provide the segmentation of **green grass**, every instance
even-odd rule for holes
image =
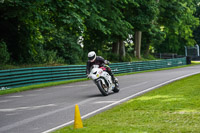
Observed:
[[[200,61],[191,61],[192,64],[200,64]]]
[[[154,90],[136,98],[126,102],[102,113],[96,115],[90,118],[83,121],[84,128],[80,129],[73,129],[73,125],[65,127],[65,128],[55,131],[55,133],[109,133],[199,133],[200,131],[200,74],[185,78],[162,87]]]

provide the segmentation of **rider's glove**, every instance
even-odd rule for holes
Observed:
[[[109,65],[111,63],[107,60],[106,60],[103,62],[107,65]]]

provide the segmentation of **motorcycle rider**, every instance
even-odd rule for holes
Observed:
[[[116,81],[114,76],[110,68],[110,67],[104,65],[108,65],[109,63],[109,61],[104,59],[104,58],[100,56],[96,56],[96,53],[93,51],[92,51],[88,53],[88,58],[87,65],[86,74],[89,75],[91,68],[93,65],[99,65],[99,67],[105,67],[107,72],[108,72],[112,79],[113,83],[117,82]]]

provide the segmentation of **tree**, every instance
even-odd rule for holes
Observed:
[[[134,28],[135,36],[135,53],[137,58],[141,58],[141,50],[142,36],[142,32],[147,31],[151,27],[153,19],[154,20],[155,20],[157,13],[158,15],[157,1],[153,0],[147,1],[138,0],[134,1],[129,1],[129,5],[128,3],[125,13],[126,19]]]
[[[6,43],[8,50],[11,54],[11,58],[15,61],[22,62],[28,61],[30,56],[29,50],[30,52],[31,50],[32,45],[31,42],[31,35],[33,38],[37,38],[32,36],[36,36],[36,29],[32,20],[33,19],[33,15],[36,10],[36,8],[32,6],[31,5],[35,2],[23,2],[19,0],[20,1],[3,1],[5,2],[0,4],[0,12],[2,13],[0,17],[0,38],[4,40]]]
[[[143,44],[141,48],[142,54],[147,57],[149,57],[147,56],[151,53],[149,52],[154,52],[153,49],[154,51],[153,47],[155,47],[155,45],[161,44],[164,40],[165,33],[162,30],[158,24],[152,24],[150,29],[148,31],[144,31],[143,34]],[[150,51],[150,47],[151,49],[153,51]]]
[[[200,34],[200,26],[199,26],[195,28],[194,27],[193,34],[194,38],[198,45],[199,44],[200,46],[200,36],[199,38]],[[195,2],[196,7],[196,11],[194,15],[194,16],[200,19],[200,1],[198,0],[196,1]]]
[[[6,64],[9,60],[10,59],[10,55],[7,49],[7,46],[3,40],[1,40],[0,43],[0,54],[1,52],[0,57],[0,62],[1,66],[2,64]]]
[[[127,37],[135,35],[132,39],[136,42],[134,43],[136,55],[139,59],[141,54],[148,54],[150,48],[154,47],[157,52],[174,52],[181,53],[181,52],[185,45],[193,45],[196,43],[194,37],[198,43],[198,28],[196,28],[199,24],[199,0],[169,0],[165,1],[153,0],[146,1],[140,0],[119,0],[121,1],[111,0],[104,1],[102,0],[97,1],[89,0],[71,0],[67,1],[61,0],[57,1],[53,0],[43,1],[37,1],[7,0],[0,4],[0,40],[3,40],[3,44],[4,46],[3,51],[9,53],[11,62],[16,63],[63,63],[72,64],[84,61],[88,51],[95,50],[98,54],[108,56],[112,61],[113,57],[115,61],[123,61],[128,56],[127,51],[127,47],[129,47],[129,52],[133,50],[133,45],[125,45]],[[78,41],[82,38],[81,42]]]
[[[126,0],[122,1],[108,0],[110,1],[90,1],[89,10],[90,14],[85,20],[85,24],[87,28],[86,32],[84,34],[84,49],[85,51],[89,50],[93,50],[98,51],[98,50],[103,51],[108,51],[112,50],[115,54],[120,54],[121,57],[125,56],[125,50],[123,42],[123,40],[127,38],[129,33],[131,33],[133,28],[130,23],[128,23],[125,19],[123,15],[123,2]],[[124,50],[120,51],[118,50],[120,46]]]
[[[54,50],[58,50],[58,55],[62,57],[66,60],[67,63],[72,64],[79,62],[82,60],[82,56],[83,52],[81,46],[76,42],[78,42],[78,38],[82,35],[85,29],[84,21],[85,17],[88,13],[85,7],[87,3],[84,2],[86,1],[75,1],[71,0],[73,1],[52,1],[46,2],[48,8],[50,18],[50,22],[54,27],[52,30],[48,31],[46,35],[50,35],[51,39],[47,40],[47,45],[46,49]]]
[[[192,36],[192,28],[198,26],[199,22],[198,18],[194,17],[193,15],[196,9],[196,6],[195,6],[193,1],[191,0],[177,1],[179,0],[175,0],[171,1],[160,1],[160,13],[158,23],[162,26],[165,33],[166,34],[164,42],[161,44],[154,45],[157,52],[168,52],[182,54],[184,53],[184,46],[189,45],[194,45],[195,41]]]
[[[0,25],[1,32],[0,37],[4,39],[8,47],[8,51],[11,53],[11,57],[14,62],[21,63],[46,63],[49,51],[52,51],[57,54],[53,54],[51,55],[59,56],[65,59],[66,63],[75,63],[82,58],[78,55],[83,52],[81,52],[81,48],[79,44],[77,44],[77,40],[81,34],[84,29],[83,19],[85,19],[80,15],[88,13],[84,10],[85,2],[83,1],[56,1],[52,0],[48,1],[24,1],[20,0],[16,1],[6,1],[0,5],[0,10],[2,13],[0,17],[1,18]]]

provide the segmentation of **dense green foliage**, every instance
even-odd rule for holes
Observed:
[[[176,1],[174,0],[172,1],[162,1],[159,3],[163,6],[160,6],[160,19],[158,20],[159,24],[164,26],[164,30],[163,30],[166,36],[164,41],[160,44],[156,44],[155,48],[159,51],[162,52],[169,51],[175,53],[179,53],[184,54],[184,46],[188,46],[187,45],[191,46],[195,44],[196,43],[193,37],[193,29],[197,26],[199,25],[199,19],[194,16],[195,11],[198,6],[195,4],[193,0]]]
[[[200,26],[196,27],[198,28],[195,28],[193,32],[195,40],[197,43],[198,44],[200,45]],[[200,3],[198,2],[195,3],[198,5],[196,9],[195,16],[195,17],[200,18]],[[198,1],[200,0],[196,0]]]
[[[0,57],[0,61],[2,64],[6,64],[9,60],[10,59],[10,55],[7,49],[7,44],[6,46],[5,42],[1,41],[0,44],[0,54],[1,52]]]
[[[100,55],[112,61],[131,61],[132,57],[134,57],[134,35],[138,30],[142,32],[142,40],[141,53],[145,55],[151,52],[176,53],[183,54],[184,50],[184,46],[199,43],[199,4],[198,0],[170,0],[165,1],[153,0],[146,1],[140,0],[122,0],[118,1],[114,0],[99,1],[87,0],[69,0],[71,1],[55,0],[40,1],[9,0],[5,0],[0,3],[0,39],[1,52],[0,58],[4,58],[4,61],[0,60],[0,64],[7,63],[15,64],[60,63],[75,64],[86,61],[88,51],[94,50]]]

